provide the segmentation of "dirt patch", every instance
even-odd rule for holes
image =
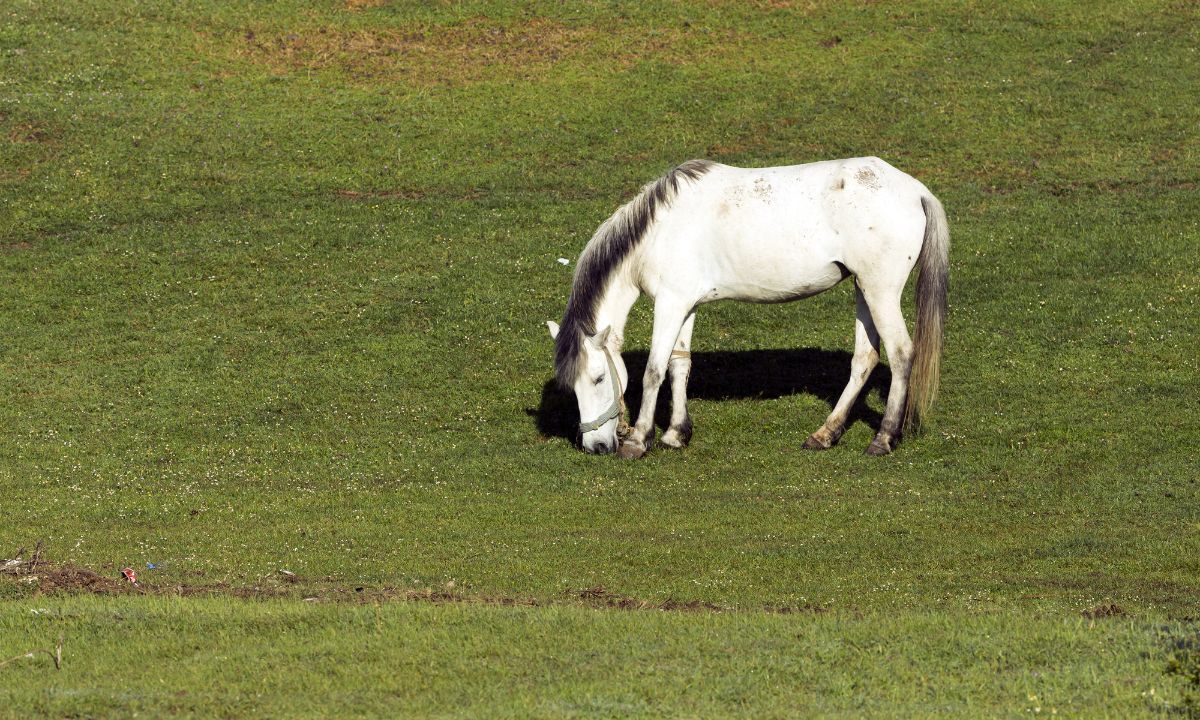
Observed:
[[[123,590],[119,582],[106,578],[91,570],[76,566],[53,563],[45,561],[42,556],[42,546],[40,542],[27,559],[23,548],[18,551],[13,559],[0,562],[0,577],[7,577],[16,582],[35,586],[39,592],[82,592],[98,594],[106,594]]]
[[[38,588],[43,592],[74,592],[83,591],[99,594],[109,594],[123,592],[132,587],[127,580],[124,586],[116,580],[104,577],[95,572],[85,568],[74,566],[53,566],[44,569],[37,578]]]
[[[1046,190],[1049,194],[1058,197],[1068,196],[1078,192],[1098,192],[1120,194],[1138,192],[1152,192],[1159,189],[1192,191],[1198,187],[1197,182],[1190,180],[1116,180],[1082,181],[1047,185]]]
[[[18,168],[14,169],[0,169],[0,181],[17,180],[26,180],[30,175],[32,171],[28,168]]]
[[[1081,615],[1086,618],[1094,620],[1098,619],[1127,616],[1127,612],[1122,608],[1116,604],[1098,605],[1091,609],[1082,611]]]
[[[731,30],[722,33],[700,32],[689,27],[661,28],[650,34],[615,20],[604,26],[577,26],[546,18],[532,18],[515,25],[505,25],[481,16],[450,26],[429,25],[403,29],[365,29],[349,30],[333,27],[299,28],[284,32],[253,27],[218,39],[203,31],[197,34],[198,46],[206,50],[249,60],[278,74],[333,70],[353,82],[402,82],[418,86],[457,85],[491,79],[526,80],[544,76],[560,62],[577,59],[624,69],[648,59],[679,65],[689,63],[699,53],[721,52],[724,47],[737,47],[738,34]]]
[[[14,125],[8,130],[7,135],[10,142],[15,143],[48,143],[51,139],[51,135],[49,131],[45,126],[31,122],[22,122]]]
[[[747,6],[756,10],[765,12],[784,11],[789,11],[797,9],[797,2],[791,0],[711,0],[710,4],[718,7],[732,5]],[[805,15],[809,14],[816,9],[816,3],[806,1],[802,9]]]
[[[417,84],[440,84],[480,80],[509,68],[526,75],[542,73],[564,57],[580,54],[595,41],[595,32],[589,29],[571,28],[551,20],[535,19],[520,27],[507,28],[482,19],[475,19],[453,27],[437,28],[430,27],[408,31],[378,29],[349,31],[326,27],[283,33],[246,30],[234,51],[279,73],[333,69],[359,79],[405,79]]]
[[[317,603],[344,603],[419,602],[441,604],[470,604],[512,607],[542,607],[554,605],[573,605],[601,609],[633,611],[702,612],[735,612],[735,609],[700,600],[646,600],[614,592],[600,586],[570,592],[560,600],[541,600],[526,597],[462,593],[451,583],[442,588],[411,588],[348,586],[333,580],[307,580],[287,571],[253,585],[237,586],[224,581],[209,583],[182,583],[158,582],[141,576],[136,585],[115,572],[112,577],[76,565],[50,562],[42,558],[40,546],[28,559],[21,559],[23,552],[17,554],[17,560],[0,561],[0,581],[31,585],[35,595],[99,594],[104,595],[134,594],[191,597],[233,597],[246,600],[287,598]],[[769,606],[752,610],[776,614],[824,613],[827,609],[813,604],[797,607]]]
[[[336,191],[336,195],[341,198],[354,201],[364,201],[376,199],[391,199],[420,200],[425,199],[426,193],[419,190],[407,190],[361,191],[343,189]]]
[[[734,609],[699,600],[681,601],[668,598],[663,601],[649,601],[611,592],[602,585],[573,592],[573,598],[590,606],[626,610],[650,610],[704,612],[734,612]],[[825,613],[827,609],[818,605],[809,605],[795,607],[787,607],[771,606],[755,609],[759,611],[780,614]]]
[[[12,157],[6,167],[0,167],[0,182],[21,181],[26,180],[38,166],[57,153],[61,145],[61,131],[55,126],[31,119],[0,112],[0,148],[10,148]],[[5,152],[0,149],[0,156]]]
[[[611,592],[602,586],[597,586],[578,591],[575,595],[576,599],[584,601],[587,605],[626,610],[671,610],[725,612],[730,609],[702,601],[688,601],[682,602],[669,599],[662,602],[654,602],[631,597]]]
[[[801,606],[785,606],[764,608],[764,610],[778,614],[822,614],[827,613],[829,609],[818,604],[813,604],[809,603]]]
[[[1095,572],[1091,572],[1078,576],[1038,576],[1034,577],[1021,575],[1003,576],[1004,583],[1024,588],[1034,589],[1045,588],[1053,596],[1061,596],[1064,592],[1085,597],[1133,598],[1137,601],[1169,606],[1191,606],[1200,589],[1190,584],[1183,584],[1167,580],[1144,578],[1131,585],[1128,579]],[[1046,594],[1034,592],[1035,598]]]

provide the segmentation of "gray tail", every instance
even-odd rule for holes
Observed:
[[[941,203],[931,195],[920,199],[927,219],[922,248],[917,261],[919,272],[916,288],[916,313],[914,335],[914,353],[909,379],[904,425],[904,432],[919,432],[936,397],[939,382],[945,320],[948,304],[948,257],[950,242],[948,223]]]

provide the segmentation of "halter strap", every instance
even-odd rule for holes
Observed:
[[[587,423],[580,423],[579,430],[581,434],[598,429],[607,422],[619,416],[621,403],[620,380],[612,357],[607,347],[603,347],[613,385],[613,400],[608,409],[597,418]]]

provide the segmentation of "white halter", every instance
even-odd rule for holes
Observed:
[[[607,347],[603,347],[613,387],[613,400],[609,407],[598,418],[586,423],[581,422],[579,428],[581,434],[598,429],[611,419],[617,418],[620,414],[621,399],[620,380],[614,361]]]

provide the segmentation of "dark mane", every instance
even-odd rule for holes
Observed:
[[[579,360],[584,339],[596,333],[595,316],[612,273],[639,243],[654,220],[658,209],[668,207],[677,193],[682,179],[693,181],[704,175],[715,164],[706,160],[691,160],[676,167],[657,180],[647,184],[635,198],[618,210],[599,227],[581,254],[575,270],[572,290],[556,341],[555,365],[558,382],[566,389],[571,389],[580,371]]]

